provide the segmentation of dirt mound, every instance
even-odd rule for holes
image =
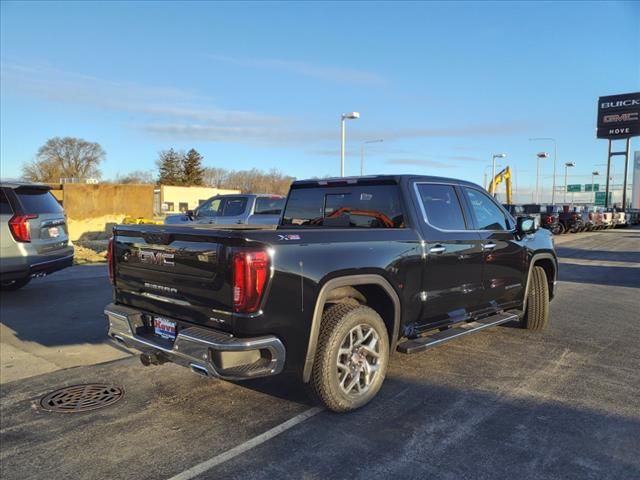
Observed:
[[[97,240],[95,241],[75,242],[74,245],[75,249],[74,262],[77,264],[102,262],[106,262],[107,248],[107,241],[101,240]]]

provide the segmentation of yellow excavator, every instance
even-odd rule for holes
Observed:
[[[506,188],[506,202],[502,202],[511,205],[512,203],[512,192],[511,175],[511,171],[509,165],[501,171],[496,175],[490,183],[488,189],[489,192],[495,195],[496,189],[499,184],[504,181]]]

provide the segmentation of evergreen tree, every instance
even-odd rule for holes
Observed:
[[[182,185],[184,178],[182,156],[173,149],[166,151],[160,151],[157,163],[159,174],[159,178],[158,183],[162,185]]]
[[[183,184],[187,186],[199,186],[204,184],[204,169],[202,165],[203,156],[196,151],[194,148],[188,151],[182,162],[182,176]]]

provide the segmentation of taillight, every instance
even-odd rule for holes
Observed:
[[[546,223],[548,224],[552,224],[553,222],[553,217],[549,215],[549,216],[546,217]]]
[[[108,244],[107,252],[108,274],[109,280],[112,285],[114,284],[115,263],[114,254],[113,239],[109,239]]]
[[[30,233],[29,220],[38,218],[38,214],[28,214],[26,215],[15,215],[9,220],[9,224],[10,230],[15,240],[21,242],[31,242]]]
[[[577,219],[577,215],[576,214],[572,214],[572,219],[575,220]]]
[[[235,253],[233,259],[233,304],[234,312],[243,313],[254,313],[258,308],[265,288],[269,273],[269,257],[267,251],[242,251]]]

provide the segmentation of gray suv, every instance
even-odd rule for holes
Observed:
[[[24,286],[35,276],[43,276],[72,265],[74,250],[69,242],[66,222],[63,209],[52,194],[48,186],[22,182],[0,181],[0,289],[5,290],[16,290]]]

